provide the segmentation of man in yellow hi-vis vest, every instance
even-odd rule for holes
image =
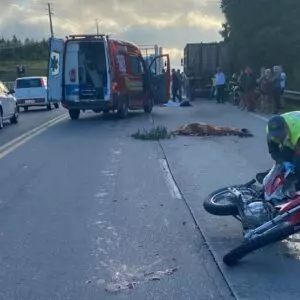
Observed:
[[[295,167],[295,171],[298,182],[297,187],[298,191],[300,188],[300,111],[293,111],[276,116],[272,117],[269,121],[266,129],[267,133],[267,137],[268,149],[270,154],[272,158],[276,163],[280,163],[286,161],[293,163]]]

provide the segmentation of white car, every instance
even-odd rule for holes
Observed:
[[[33,77],[25,77],[17,78],[15,82],[15,87],[14,91],[17,102],[18,107],[22,107],[26,112],[29,107],[36,106],[34,107],[42,106],[46,106],[48,110],[51,110],[51,103],[47,101],[48,97],[47,77],[39,76]],[[53,103],[55,108],[59,108],[59,102]]]
[[[18,111],[16,99],[3,83],[0,80],[0,129],[2,129],[4,124],[4,122],[9,121],[14,124],[18,122]]]

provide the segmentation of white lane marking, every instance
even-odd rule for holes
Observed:
[[[42,124],[23,134],[9,142],[0,147],[0,152],[1,152],[7,148],[31,135],[40,130],[46,127],[48,127],[53,124],[51,123],[57,124],[55,123],[66,118],[67,116],[67,114],[62,114]]]
[[[0,159],[4,158],[6,156],[27,142],[33,138],[39,135],[51,127],[65,119],[67,117],[67,113],[51,120],[24,134],[2,146],[0,149]]]
[[[159,159],[160,167],[161,165],[162,171],[164,176],[170,192],[172,197],[175,199],[182,200],[182,196],[174,180],[168,165],[167,161],[164,159]]]
[[[107,192],[103,191],[100,192],[94,195],[95,198],[102,198],[107,196],[109,194]]]
[[[255,113],[249,113],[255,117],[260,119],[266,122],[270,121],[269,120],[268,118],[261,116]]]

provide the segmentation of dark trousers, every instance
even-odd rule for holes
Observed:
[[[179,86],[178,91],[179,100],[181,101],[182,99],[182,86]]]
[[[173,88],[172,89],[172,94],[174,103],[176,100],[176,96],[179,100],[180,102],[182,98],[182,94],[181,87],[175,87]]]
[[[173,101],[175,102],[176,101],[176,97],[178,92],[178,87],[173,87],[172,89],[172,93]]]
[[[218,85],[216,86],[217,90],[217,103],[224,103],[225,93],[225,85]]]
[[[278,113],[281,108],[282,108],[281,105],[281,100],[282,90],[279,86],[278,88],[275,88],[273,92],[273,97],[275,106],[275,110],[274,113]]]

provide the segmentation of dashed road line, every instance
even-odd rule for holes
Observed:
[[[164,177],[167,184],[172,197],[172,198],[180,200],[182,200],[182,196],[179,190],[177,185],[174,180],[167,162],[166,159],[159,159],[160,166],[161,166]]]

